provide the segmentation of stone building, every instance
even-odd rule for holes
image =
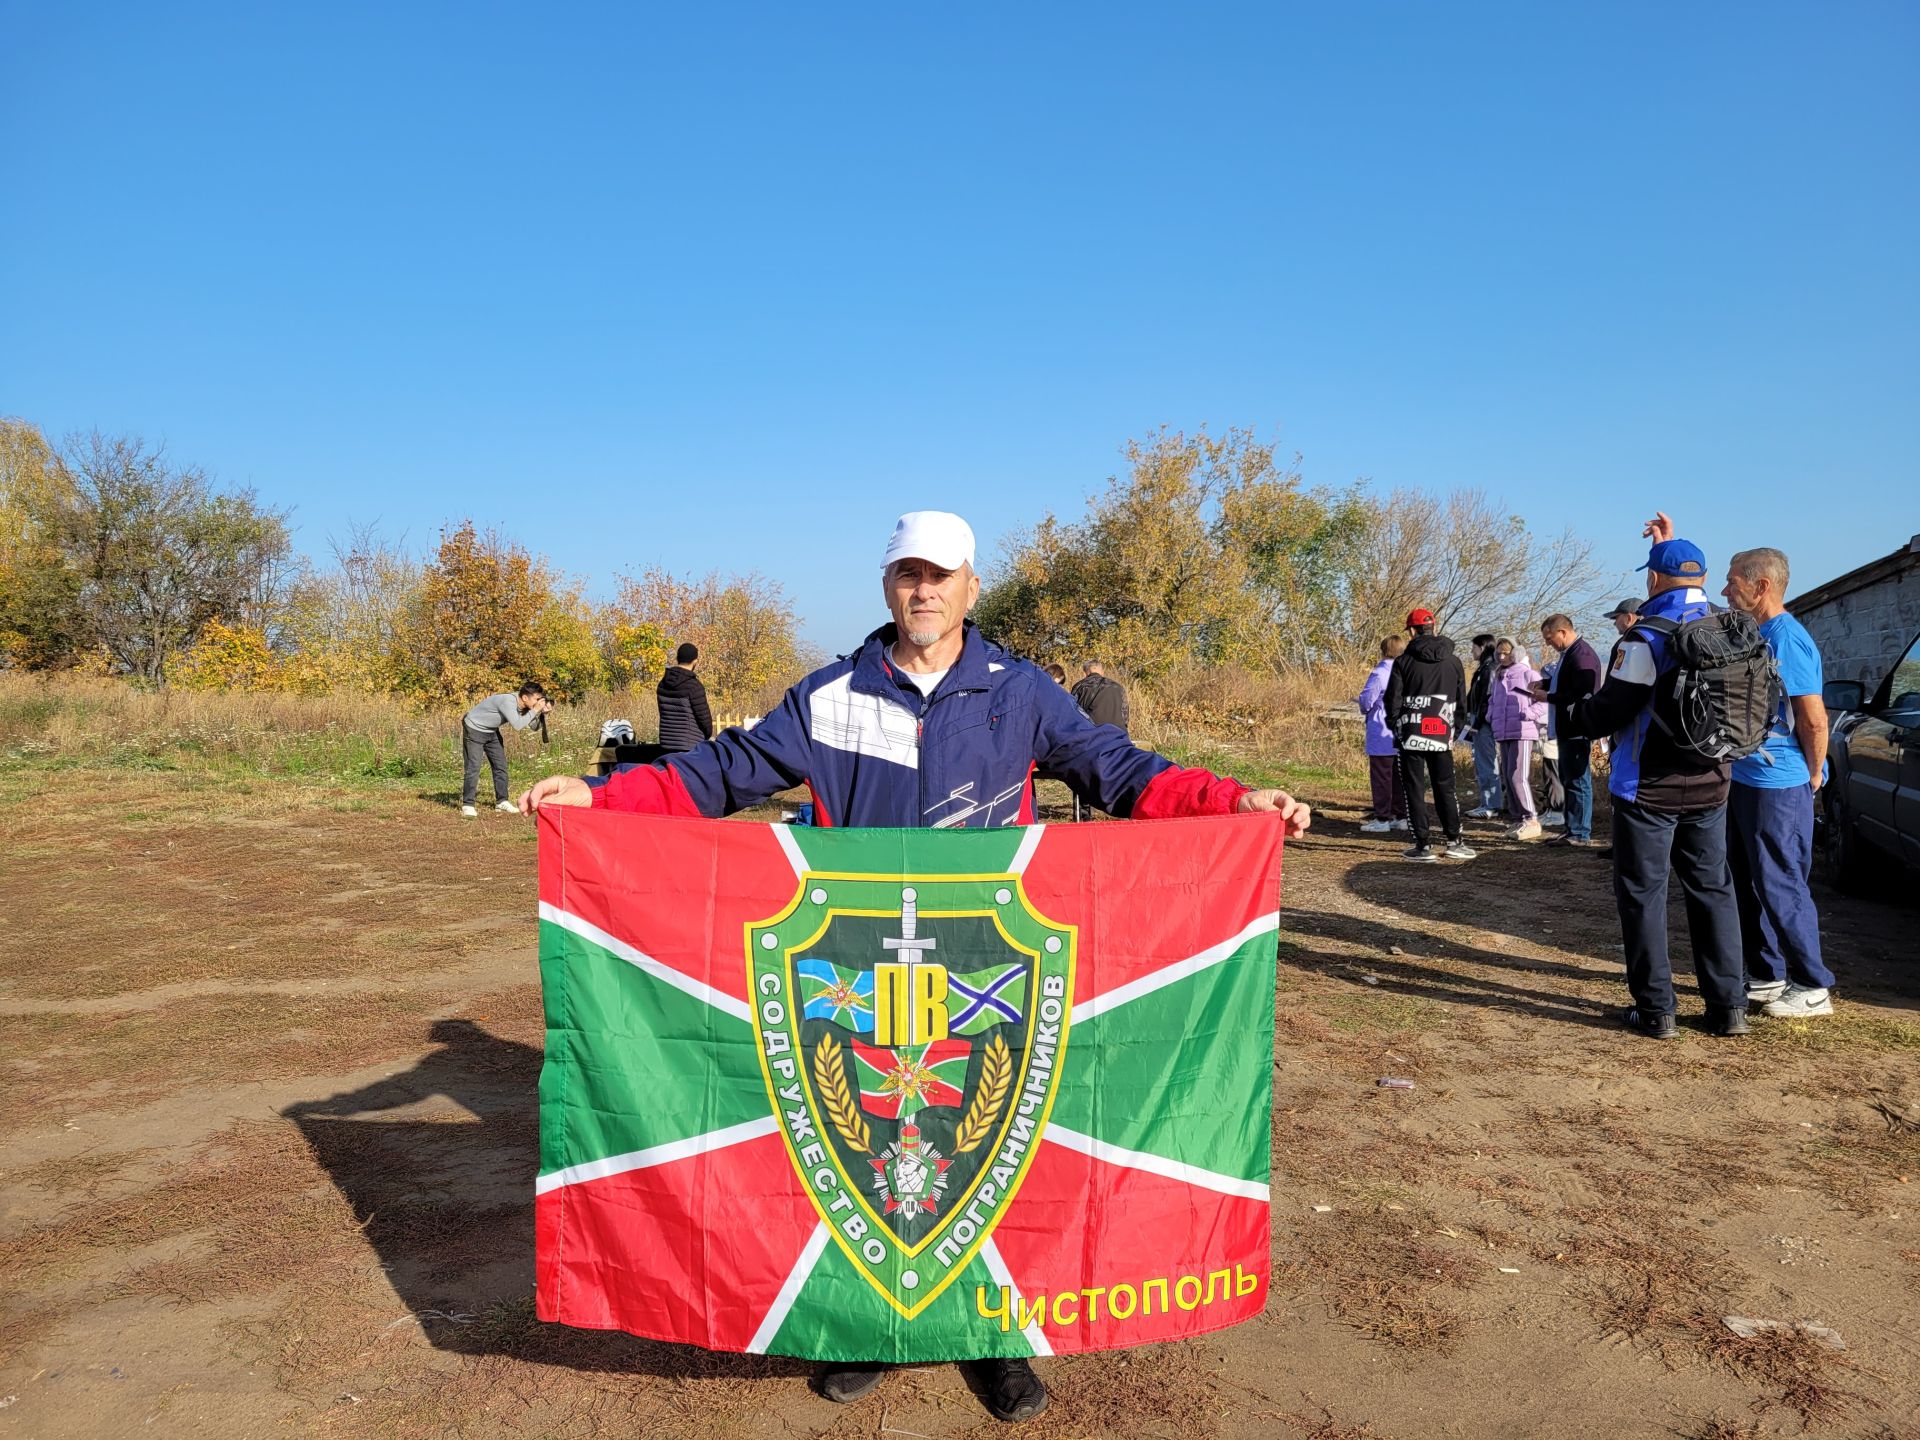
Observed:
[[[1806,626],[1822,655],[1827,680],[1859,680],[1871,691],[1920,630],[1920,535],[1915,535],[1903,548],[1804,593],[1788,602],[1786,608]]]

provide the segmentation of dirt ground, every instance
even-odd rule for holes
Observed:
[[[540,1045],[531,827],[502,815],[462,823],[439,795],[132,772],[24,768],[0,777],[0,1433],[30,1436],[960,1436],[1000,1434],[952,1366],[900,1372],[868,1402],[842,1410],[811,1394],[802,1363],[718,1355],[542,1325],[532,1318],[531,1190]],[[1045,1363],[1056,1400],[1023,1434],[1039,1437],[1687,1437],[1920,1436],[1920,903],[1851,901],[1819,889],[1841,1009],[1827,1022],[1757,1022],[1751,1039],[1651,1043],[1616,1026],[1624,991],[1606,865],[1591,855],[1485,840],[1471,865],[1405,866],[1398,837],[1360,836],[1356,796],[1319,794],[1315,834],[1287,851],[1275,1074],[1273,1298],[1260,1321],[1195,1342]],[[1730,1314],[1789,1323],[1743,1339],[1723,1323]]]

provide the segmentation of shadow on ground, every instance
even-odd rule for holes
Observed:
[[[533,1315],[534,1259],[533,1179],[538,1166],[537,1089],[542,1054],[532,1046],[494,1036],[470,1020],[439,1020],[428,1033],[438,1046],[404,1074],[356,1090],[288,1107],[283,1114],[297,1126],[314,1156],[350,1204],[396,1293],[436,1348],[466,1355],[499,1355],[586,1371],[648,1374],[673,1378],[747,1378],[808,1373],[812,1367],[784,1358],[734,1355],[539,1322]],[[471,1116],[373,1118],[438,1098],[453,1101]]]

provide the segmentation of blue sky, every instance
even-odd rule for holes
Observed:
[[[1644,557],[1637,521],[1664,505],[1715,561],[1749,543],[1787,548],[1801,589],[1896,547],[1920,528],[1920,84],[1920,7],[1897,4],[796,7],[258,6],[3,4],[0,91],[8,212],[0,229],[0,409],[46,427],[136,432],[292,511],[307,551],[362,519],[426,545],[444,522],[472,515],[608,589],[619,569],[758,569],[784,582],[817,644],[844,650],[878,617],[877,556],[895,513],[935,505],[968,514],[986,546],[1051,507],[1072,515],[1118,466],[1122,442],[1158,426],[1248,426],[1301,456],[1309,482],[1489,489],[1546,531],[1575,523],[1622,572]]]

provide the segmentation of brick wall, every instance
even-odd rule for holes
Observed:
[[[1920,555],[1914,555],[1904,569],[1804,609],[1797,601],[1789,607],[1807,628],[1821,652],[1827,680],[1860,680],[1871,690],[1920,631]]]

